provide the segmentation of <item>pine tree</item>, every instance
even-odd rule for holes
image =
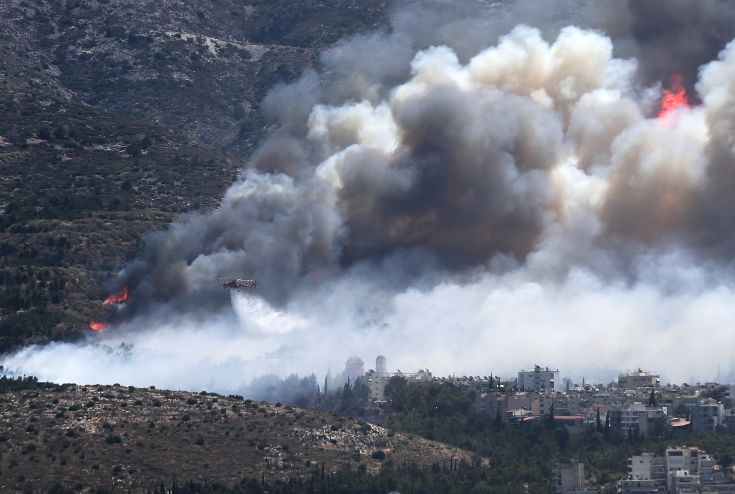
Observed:
[[[502,416],[500,408],[497,408],[496,411],[494,425],[496,429],[497,430],[498,430],[502,429],[503,425]]]
[[[553,430],[555,425],[555,414],[554,405],[552,402],[551,408],[550,406],[549,413],[547,419],[547,427],[549,430]]]

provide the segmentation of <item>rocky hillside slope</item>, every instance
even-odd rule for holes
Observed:
[[[375,425],[311,411],[232,397],[116,386],[87,386],[66,385],[47,388],[21,389],[0,393],[0,492],[46,490],[58,483],[83,491],[96,487],[122,492],[155,489],[161,481],[212,480],[232,482],[248,477],[283,479],[321,474],[322,464],[326,474],[345,468],[375,470],[385,461],[423,465],[447,463],[452,459],[470,461],[468,453],[442,444],[390,431]]]

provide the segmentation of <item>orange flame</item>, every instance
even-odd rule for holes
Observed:
[[[101,331],[107,328],[108,327],[108,323],[104,321],[92,321],[94,322],[90,322],[89,327],[93,330],[97,332]]]
[[[114,305],[124,303],[128,298],[128,290],[125,285],[118,293],[114,294],[109,294],[107,298],[103,302],[104,305]]]
[[[670,85],[671,89],[664,89],[660,104],[660,110],[658,116],[659,120],[665,120],[671,117],[671,114],[675,111],[682,108],[689,108],[690,106],[686,91],[682,81],[682,75],[676,74],[670,78]]]

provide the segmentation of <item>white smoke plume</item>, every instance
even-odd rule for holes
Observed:
[[[535,363],[559,367],[565,376],[611,379],[620,370],[646,367],[676,382],[735,377],[730,349],[735,342],[731,251],[734,225],[735,44],[724,45],[716,59],[699,68],[681,67],[696,89],[694,108],[678,110],[664,121],[656,117],[664,73],[656,83],[646,62],[654,41],[637,39],[647,11],[629,5],[610,38],[600,31],[571,26],[559,29],[536,10],[533,19],[543,30],[524,23],[496,36],[528,8],[524,1],[507,8],[469,1],[449,16],[441,3],[418,13],[413,5],[394,13],[392,31],[349,38],[323,53],[319,70],[308,71],[295,83],[274,88],[262,104],[275,129],[213,213],[186,218],[149,238],[138,259],[122,271],[113,288],[128,285],[131,295],[118,320],[129,320],[81,345],[61,343],[25,349],[4,359],[6,369],[56,381],[104,382],[224,391],[237,390],[258,375],[320,372],[339,368],[351,353],[370,361],[376,354],[387,354],[392,369],[428,368],[436,374],[511,375]],[[230,295],[216,285],[220,276],[258,278],[257,290]],[[604,23],[584,17],[604,4],[579,9],[577,24],[599,27]],[[461,30],[458,15],[475,12],[485,9]],[[714,1],[706,9],[731,9]]]

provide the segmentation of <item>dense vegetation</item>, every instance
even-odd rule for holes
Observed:
[[[190,143],[183,137],[130,118],[113,116],[77,103],[57,100],[40,109],[34,97],[28,95],[0,106],[0,135],[6,140],[0,151],[4,179],[0,184],[0,202],[4,210],[0,220],[0,354],[23,344],[75,338],[91,319],[104,317],[99,301],[104,297],[103,282],[132,256],[146,231],[164,228],[179,212],[214,207],[223,188],[235,175],[236,164],[222,153],[206,146]]]
[[[285,482],[270,482],[253,479],[246,479],[235,485],[228,485],[219,483],[189,482],[177,484],[161,485],[158,489],[147,491],[151,494],[319,494],[385,494],[391,492],[399,492],[403,494],[477,494],[492,493],[515,494],[522,491],[515,490],[513,486],[492,487],[488,482],[487,469],[435,465],[429,468],[420,468],[410,465],[393,466],[385,465],[376,476],[359,470],[343,470],[334,475],[316,476],[306,479],[296,479]],[[71,494],[75,491],[58,486],[48,491],[53,494]],[[110,492],[105,489],[97,489],[96,494],[106,494]]]
[[[60,386],[53,383],[39,382],[37,378],[33,376],[23,376],[14,378],[8,377],[4,375],[0,375],[0,394],[15,391],[36,389],[55,388]],[[0,373],[3,373],[3,367],[0,365]]]
[[[508,424],[499,415],[493,416],[475,411],[473,391],[448,384],[434,383],[429,384],[409,383],[404,380],[393,378],[385,392],[392,399],[385,424],[393,429],[418,435],[461,447],[489,460],[491,467],[487,474],[489,484],[495,486],[515,485],[516,492],[521,492],[522,484],[528,484],[531,492],[548,492],[555,463],[573,458],[584,462],[587,476],[593,484],[607,488],[627,472],[627,458],[643,451],[662,453],[667,446],[686,444],[703,448],[725,466],[729,466],[735,457],[735,436],[722,432],[709,434],[687,431],[664,435],[660,438],[629,437],[609,424],[605,427],[603,418],[599,427],[595,425],[581,433],[570,435],[565,428],[554,427],[550,417],[528,423]]]

